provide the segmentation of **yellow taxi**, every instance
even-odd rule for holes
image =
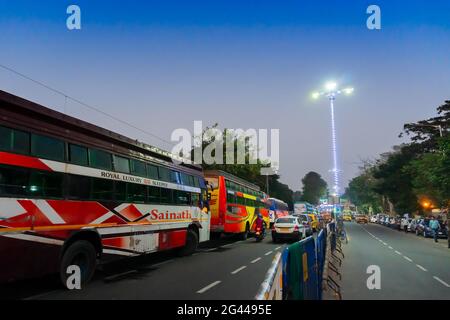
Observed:
[[[343,216],[343,220],[346,221],[352,221],[352,216],[349,214],[344,214]]]
[[[319,221],[316,215],[314,214],[308,214],[308,215],[311,219],[311,227],[313,230],[313,232],[316,232],[319,228]]]

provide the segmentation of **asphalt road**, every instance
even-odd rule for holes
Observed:
[[[354,222],[347,222],[345,226],[349,243],[343,245],[345,257],[342,267],[342,291],[343,299],[433,299],[450,299],[450,251],[447,247],[447,240],[440,240],[437,244],[431,239],[426,239],[412,234],[394,230],[377,224],[359,225]],[[366,269],[371,265],[380,266],[381,276],[381,289],[375,289],[369,290],[367,286],[367,280],[369,276]]]
[[[197,253],[188,257],[176,257],[173,252],[157,253],[108,264],[98,270],[93,280],[82,290],[69,291],[61,288],[55,276],[51,276],[44,279],[16,283],[5,288],[0,298],[19,299],[158,299],[200,300],[205,299],[254,299],[276,252],[281,251],[285,244],[274,244],[268,235],[263,242],[257,243],[254,238],[250,238],[245,241],[239,241],[231,239],[221,239],[213,240],[201,246]]]

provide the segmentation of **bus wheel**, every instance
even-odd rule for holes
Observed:
[[[77,282],[69,280],[75,273],[75,271],[68,268],[71,266],[78,266],[80,270],[80,279],[79,281],[81,288],[90,281],[95,271],[97,254],[96,250],[90,242],[85,240],[79,240],[69,246],[64,253],[60,262],[60,278],[63,285],[67,288],[72,289],[74,288],[69,288],[69,284],[73,284]]]
[[[240,234],[240,239],[243,240],[247,240],[249,233],[249,226],[247,222],[246,227],[244,232]]]
[[[187,256],[193,254],[197,249],[199,242],[199,238],[196,232],[191,229],[187,229],[186,239],[186,243],[184,247],[179,250],[179,255],[182,256]]]

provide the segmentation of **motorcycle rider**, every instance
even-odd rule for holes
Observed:
[[[265,232],[264,225],[264,221],[262,216],[261,213],[258,213],[257,216],[255,223],[256,225],[256,229],[260,229],[263,235]]]

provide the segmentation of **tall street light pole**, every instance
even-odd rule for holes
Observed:
[[[333,167],[331,171],[333,174],[333,194],[334,198],[339,197],[340,193],[339,182],[339,173],[337,155],[337,146],[336,131],[335,120],[334,103],[338,95],[342,93],[348,95],[352,94],[354,90],[352,87],[347,87],[343,89],[339,89],[337,84],[334,82],[328,82],[325,86],[325,91],[317,91],[312,94],[313,99],[317,99],[325,95],[328,99],[330,104],[331,122],[332,143],[332,147]]]

